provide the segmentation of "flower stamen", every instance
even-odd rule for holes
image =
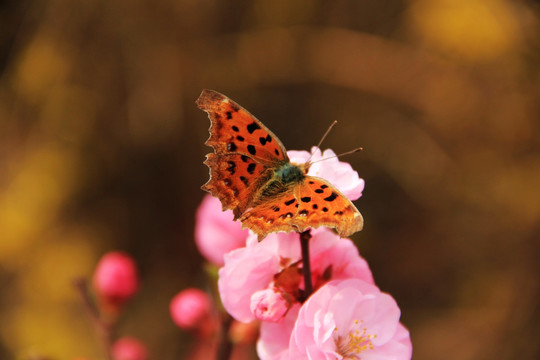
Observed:
[[[345,336],[338,335],[334,340],[336,345],[336,352],[342,356],[347,360],[361,360],[360,353],[374,348],[373,344],[371,339],[376,338],[376,334],[367,334],[367,328],[357,329],[363,321],[355,320],[353,326],[347,335]],[[333,331],[337,332],[337,328]]]

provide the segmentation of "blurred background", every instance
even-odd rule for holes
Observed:
[[[520,0],[294,0],[197,0],[127,1],[5,0],[0,7],[0,359],[100,357],[98,342],[70,282],[77,276],[90,277],[100,255],[116,248],[132,253],[139,266],[143,286],[120,321],[120,332],[138,337],[147,344],[153,359],[183,359],[190,350],[190,335],[175,328],[168,314],[168,302],[182,287],[206,287],[203,263],[193,241],[194,213],[204,193],[199,188],[208,178],[208,169],[202,163],[210,149],[203,145],[208,136],[209,119],[193,104],[203,88],[218,90],[240,103],[275,132],[289,149],[310,149],[334,119],[340,122],[323,145],[341,153],[361,145],[365,151],[346,158],[366,181],[364,195],[355,203],[365,218],[365,230],[352,236],[382,289],[394,296],[402,310],[402,321],[411,331],[415,359],[540,359],[540,260],[540,2]]]

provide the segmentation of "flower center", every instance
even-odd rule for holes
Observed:
[[[373,349],[373,345],[371,339],[376,338],[376,334],[371,335],[367,333],[367,328],[361,327],[362,321],[355,320],[353,325],[346,336],[336,335],[334,339],[336,346],[336,352],[342,356],[346,360],[360,360],[361,358],[360,353],[366,350]],[[333,331],[337,333],[337,326]]]

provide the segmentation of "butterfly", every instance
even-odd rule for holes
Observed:
[[[291,231],[302,232],[308,229],[323,226],[334,228],[340,236],[345,237],[363,229],[363,218],[352,202],[331,184],[322,178],[307,175],[311,163],[295,164],[290,162],[283,144],[273,133],[251,114],[226,96],[212,90],[203,90],[196,102],[199,108],[207,113],[211,122],[210,135],[205,144],[213,148],[214,152],[207,155],[204,163],[210,168],[210,180],[201,188],[221,200],[223,210],[232,209],[235,220],[242,221],[242,226],[251,229],[261,240],[270,233],[280,231]]]

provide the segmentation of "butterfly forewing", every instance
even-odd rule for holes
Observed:
[[[216,154],[236,153],[246,155],[263,164],[272,165],[288,161],[285,148],[279,139],[257,119],[239,105],[227,97],[217,92],[210,90],[203,90],[196,103],[198,107],[207,112],[211,121],[210,136],[206,144],[213,147]]]
[[[271,170],[247,156],[238,154],[208,154],[205,163],[210,168],[210,180],[201,189],[211,192],[215,196],[219,198],[222,203],[224,209],[232,209],[236,219],[240,215],[247,209],[257,191],[271,174]]]

